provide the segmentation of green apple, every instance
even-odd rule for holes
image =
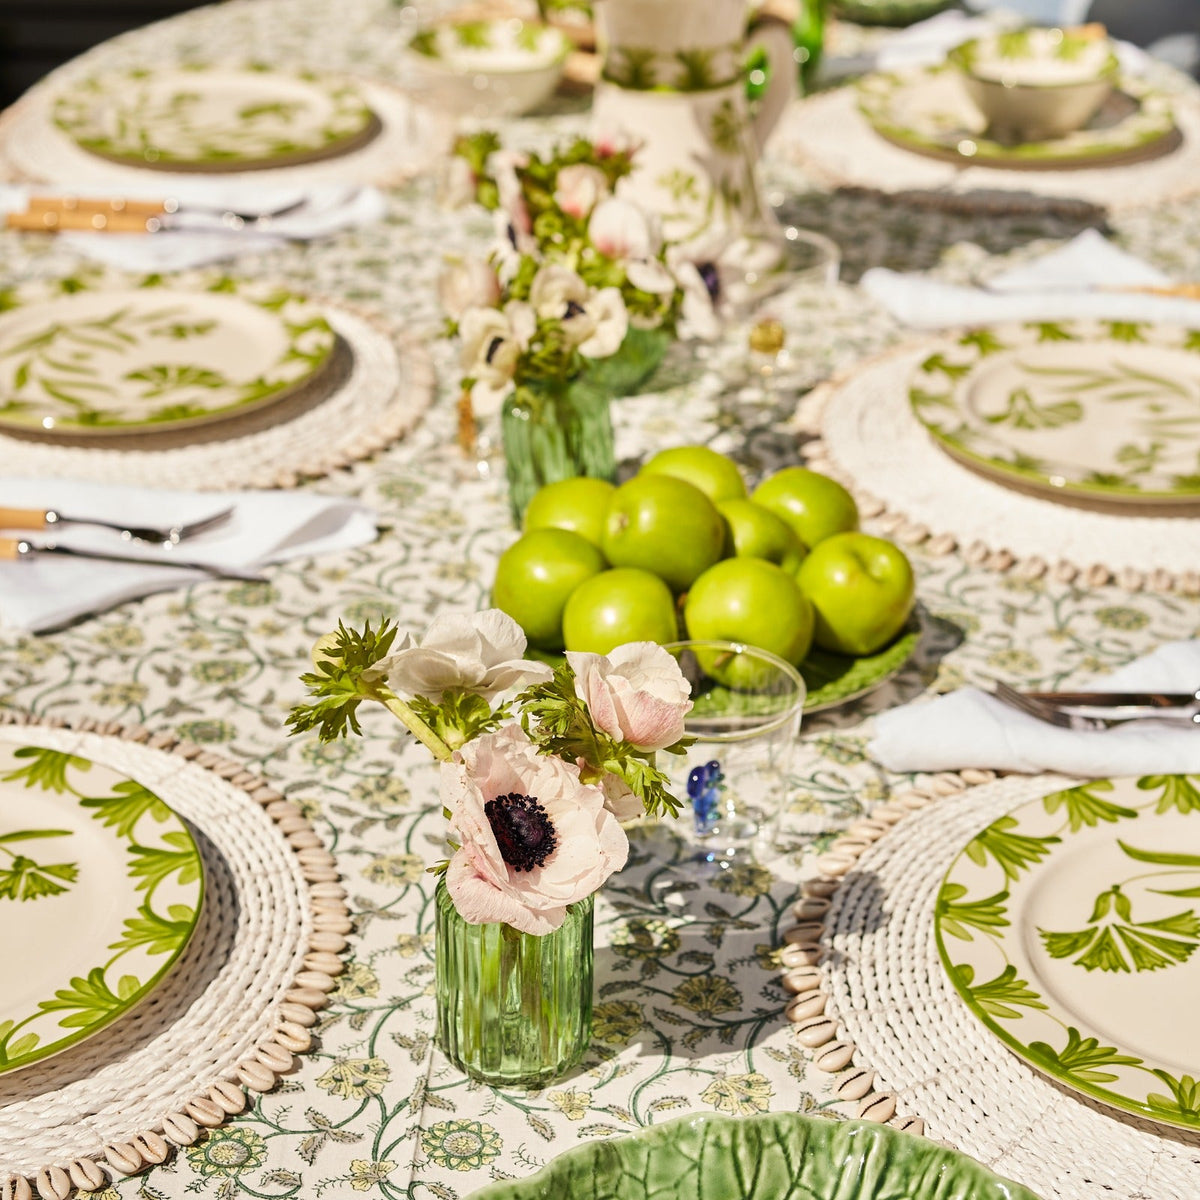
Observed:
[[[858,529],[858,510],[853,497],[841,484],[829,477],[803,467],[788,467],[765,479],[753,492],[751,498],[754,502],[772,511],[789,524],[805,547],[810,549],[831,535]]]
[[[720,561],[698,578],[689,590],[684,607],[684,619],[689,638],[719,640],[743,643],[767,650],[797,666],[810,650],[813,633],[813,609],[793,576],[777,565],[760,558],[740,557]],[[734,686],[750,681],[722,677],[722,681]]]
[[[678,638],[678,622],[675,603],[668,587],[657,575],[635,568],[614,568],[592,576],[577,587],[567,601],[562,621],[565,646],[568,650],[606,654],[622,643],[637,641],[671,642]]]
[[[525,532],[543,528],[560,528],[579,534],[596,546],[601,547],[607,510],[616,486],[606,480],[592,477],[574,477],[550,483],[540,488],[530,501],[525,510],[522,527]]]
[[[781,566],[784,570],[794,574],[806,554],[806,549],[789,525],[775,513],[748,499],[732,499],[717,503],[717,509],[726,520],[728,529],[725,551],[727,557],[751,557],[762,558]]]
[[[914,604],[915,584],[910,563],[902,551],[891,542],[859,532],[847,532],[832,536],[813,548],[796,573],[796,580],[815,608],[814,642],[826,650],[853,656],[871,655],[891,641],[905,625]]]
[[[563,615],[568,599],[580,584],[604,570],[606,563],[599,549],[579,534],[563,529],[537,529],[523,535],[502,554],[497,565],[492,594],[492,603],[513,618],[523,629],[529,642],[540,649],[553,651],[563,648]]]
[[[723,500],[746,497],[747,491],[740,470],[732,460],[704,445],[688,445],[663,450],[654,455],[641,469],[641,474],[662,474],[685,480],[705,493],[717,505]]]
[[[726,529],[723,518],[705,494],[690,483],[666,474],[638,475],[616,489],[609,506],[602,548],[607,559],[615,567],[637,568],[654,572],[676,593],[686,590],[700,574],[722,558]]]

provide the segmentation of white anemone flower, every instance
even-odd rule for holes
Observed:
[[[611,197],[598,204],[589,219],[588,234],[594,246],[609,257],[620,260],[645,260],[654,258],[661,248],[662,240],[657,220],[628,200]]]
[[[490,705],[500,693],[551,679],[554,671],[545,664],[524,660],[526,637],[515,621],[497,608],[474,613],[436,616],[419,640],[407,633],[390,655],[380,661],[375,668],[398,696],[422,696],[437,704],[445,691],[460,690],[481,695]]]
[[[580,353],[589,358],[606,358],[615,353],[620,347],[628,331],[629,317],[620,289],[609,287],[597,291],[589,298],[585,312],[593,323],[592,331],[578,346]]]

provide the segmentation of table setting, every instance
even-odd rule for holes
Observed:
[[[727,0],[686,21],[668,5],[525,6],[230,0],[113,39],[54,72],[0,117],[0,872],[0,945],[20,967],[0,990],[0,1196],[26,1198],[363,1195],[517,1200],[532,1195],[1001,1198],[1192,1197],[1200,1183],[1192,1022],[1200,766],[1196,218],[1191,186],[1196,83],[1081,18],[1065,29],[917,4],[833,5],[815,35],[805,5],[755,16]],[[1086,77],[1093,96],[1054,131],[985,92],[1016,61],[1033,91]],[[836,57],[846,45],[866,73],[848,80]]]

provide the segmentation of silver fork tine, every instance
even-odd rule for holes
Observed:
[[[1033,717],[1058,727],[1084,731],[1104,729],[1108,727],[1107,723],[1100,719],[1088,718],[1062,711],[1053,705],[1027,696],[999,680],[993,680],[994,688],[993,695],[1002,702]]]
[[[175,544],[223,525],[231,518],[235,510],[231,506],[211,516],[194,522],[190,522],[168,527],[154,526],[138,526],[109,522],[92,522],[98,524],[104,524],[118,531],[124,536],[134,540],[170,544]],[[63,523],[70,523],[70,518],[62,518]]]

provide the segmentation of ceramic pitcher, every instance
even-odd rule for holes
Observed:
[[[594,8],[603,72],[593,100],[593,137],[640,145],[633,175],[622,183],[623,194],[661,216],[664,233],[673,240],[715,243],[757,233],[769,219],[758,190],[756,165],[764,141],[794,93],[796,71],[790,32],[784,23],[767,19],[747,33],[748,0],[596,0]],[[766,53],[766,82],[752,110],[747,97],[747,65],[759,47]]]

